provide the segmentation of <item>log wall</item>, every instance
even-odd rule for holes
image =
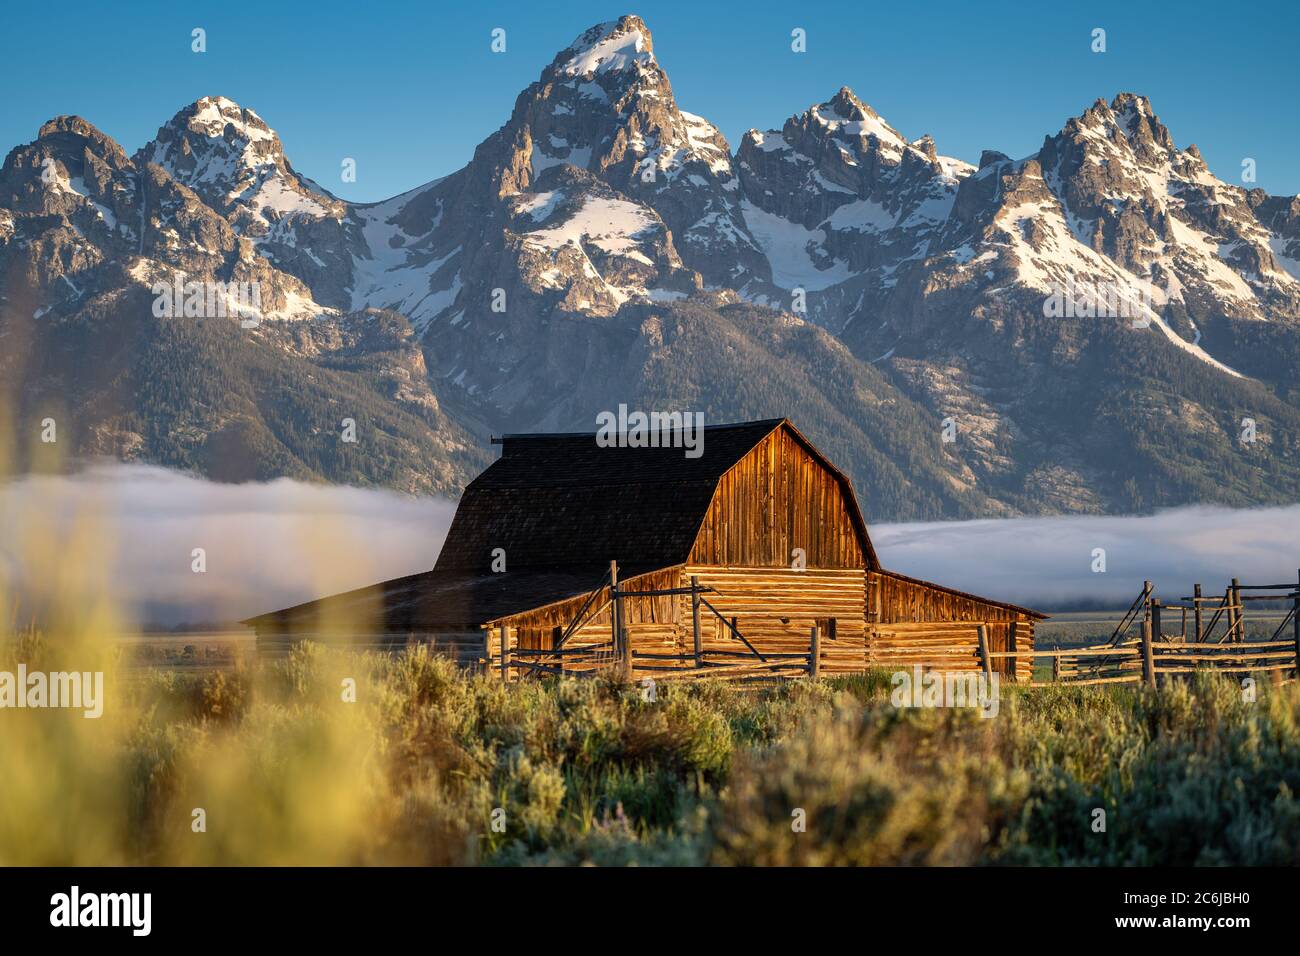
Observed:
[[[789,568],[719,567],[691,564],[682,573],[682,586],[688,586],[690,575],[698,575],[701,584],[715,588],[718,592],[705,597],[726,618],[736,617],[738,630],[760,651],[778,653],[808,653],[810,644],[810,630],[814,623],[821,624],[822,673],[862,672],[867,665],[864,613],[864,581],[861,569],[810,568],[801,572]],[[728,629],[705,607],[701,613],[703,644],[707,650],[747,651],[742,642],[730,637]],[[678,611],[685,622],[685,640],[688,648],[692,643],[689,594],[681,597]],[[835,639],[830,639],[826,622],[835,618]]]
[[[949,670],[982,669],[978,653],[977,625],[987,624],[990,652],[1026,650],[1025,655],[1012,658],[993,658],[993,668],[1007,678],[1022,682],[1031,681],[1033,664],[1034,618],[1020,609],[985,601],[980,598],[885,571],[868,571],[866,587],[870,666],[890,667],[897,663],[909,667],[915,664]],[[955,648],[960,652],[955,654],[944,652]]]
[[[653,645],[675,646],[681,626],[675,596],[665,596],[624,598],[623,602],[623,622],[632,635],[634,650]],[[586,603],[589,595],[583,594],[567,600],[511,616],[503,620],[508,629],[509,647],[551,648],[556,627],[563,633]],[[588,647],[610,642],[612,632],[611,610],[609,606],[609,587],[604,586],[588,610],[582,626],[569,637],[564,646],[571,648]],[[630,590],[662,590],[679,586],[681,566],[620,580],[620,587]],[[491,625],[487,645],[492,656],[500,656],[500,641],[497,625]]]
[[[622,581],[624,588],[640,590],[689,587],[691,574],[699,577],[700,585],[717,589],[704,597],[727,619],[735,618],[738,631],[761,652],[807,654],[810,646],[810,630],[815,622],[821,626],[822,673],[862,672],[867,665],[863,573],[856,569],[725,568],[690,565]],[[695,646],[689,594],[647,598],[625,598],[624,620],[635,653],[692,654]],[[533,634],[550,634],[555,626],[566,627],[585,601],[585,596],[507,619],[510,647],[529,646]],[[704,651],[750,653],[711,610],[701,606],[701,646]],[[607,587],[593,606],[602,609],[567,640],[566,648],[608,643],[612,632]],[[489,638],[491,653],[499,654],[499,638],[494,630]],[[829,620],[835,619],[835,638],[829,637]]]

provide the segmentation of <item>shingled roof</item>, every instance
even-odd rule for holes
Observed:
[[[490,570],[493,549],[504,548],[509,569],[608,566],[609,560],[664,568],[686,561],[721,476],[781,424],[781,420],[705,427],[700,458],[687,458],[682,448],[599,447],[593,434],[507,435],[502,439],[503,455],[467,487],[434,570]]]
[[[466,487],[434,570],[249,619],[245,624],[272,626],[310,615],[333,612],[383,623],[384,630],[406,631],[438,626],[472,626],[591,591],[599,584],[611,561],[618,561],[624,577],[683,564],[688,558],[721,477],[775,429],[785,426],[839,480],[870,567],[879,567],[848,479],[829,462],[785,418],[705,427],[700,457],[687,457],[682,447],[601,447],[592,433],[504,435],[502,456]],[[495,549],[503,549],[507,572],[492,573]]]

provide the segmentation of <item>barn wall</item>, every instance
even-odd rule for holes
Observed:
[[[956,593],[934,585],[905,579],[886,572],[867,571],[866,583],[869,659],[872,667],[911,666],[915,664],[948,670],[979,670],[982,666],[978,656],[977,624],[987,624],[990,652],[1025,650],[1026,654],[1011,658],[994,658],[993,669],[1021,683],[1032,679],[1034,630],[1034,618],[1016,609]],[[936,652],[951,647],[962,648],[962,653],[952,654]]]
[[[624,623],[632,635],[634,649],[650,649],[650,645],[675,646],[681,626],[674,596],[625,598],[623,602]],[[552,646],[556,627],[563,633],[586,603],[588,595],[584,594],[555,604],[508,617],[500,621],[508,627],[507,639],[511,648],[518,647],[548,649]],[[568,638],[565,647],[578,648],[606,644],[611,641],[612,624],[609,603],[609,588],[604,586],[584,617],[584,624]],[[677,587],[681,570],[680,566],[620,580],[620,586],[630,590],[657,590]],[[491,626],[487,645],[492,656],[500,656],[500,638],[498,626]]]
[[[682,574],[683,586],[689,585],[690,575],[698,576],[701,584],[717,590],[705,598],[726,618],[737,617],[737,628],[759,651],[779,653],[808,653],[810,645],[810,630],[815,622],[822,626],[822,672],[827,673],[862,671],[866,666],[866,642],[863,616],[864,582],[862,570],[813,568],[798,572],[788,568],[688,566]],[[702,645],[708,650],[748,652],[743,643],[735,639],[713,613],[703,607],[701,617]],[[679,615],[684,622],[683,647],[693,648],[689,594],[681,597]],[[829,639],[826,621],[835,619],[835,639]]]
[[[695,574],[703,585],[717,590],[704,596],[725,618],[735,617],[738,630],[761,652],[807,654],[810,644],[810,629],[815,622],[822,626],[822,673],[861,672],[867,665],[866,633],[863,616],[865,579],[860,569],[725,568],[693,564],[627,580],[624,585],[639,590],[687,587]],[[692,654],[694,645],[690,595],[626,599],[624,617],[635,653]],[[536,636],[550,636],[554,627],[566,627],[586,599],[582,598],[508,618],[510,647],[533,646]],[[749,654],[748,650],[707,607],[701,607],[701,634],[703,650]],[[609,643],[611,627],[607,587],[595,604],[602,609],[565,643],[569,648]],[[489,638],[492,654],[499,654],[500,639],[495,629]],[[829,637],[828,620],[835,619],[835,639]]]
[[[688,561],[696,565],[790,568],[794,548],[804,548],[808,568],[865,568],[864,554],[840,482],[784,427],[771,433],[722,477]]]

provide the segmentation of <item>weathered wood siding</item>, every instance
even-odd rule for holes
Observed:
[[[687,587],[695,574],[703,585],[717,590],[704,596],[725,619],[735,618],[738,630],[761,652],[806,654],[809,650],[811,626],[815,623],[822,627],[822,673],[861,672],[867,665],[863,573],[857,569],[725,568],[693,565],[629,579],[624,586],[640,590]],[[693,654],[694,642],[690,595],[625,599],[624,620],[635,653]],[[550,634],[554,626],[566,627],[583,604],[584,597],[508,619],[510,647],[529,646],[531,634]],[[701,606],[701,645],[704,651],[750,653],[711,610]],[[600,609],[565,644],[569,647],[593,646],[610,641],[611,626],[607,587],[593,606]],[[491,653],[499,654],[499,637],[495,629],[489,638]],[[834,619],[835,638],[830,637],[828,623]]]
[[[1012,680],[1029,682],[1033,665],[1034,618],[1016,609],[883,571],[867,571],[866,587],[869,658],[872,667],[911,666],[917,662],[924,666],[950,670],[979,669],[977,624],[987,624],[990,652],[1025,650],[1014,658],[993,658],[993,668]],[[961,648],[957,654],[939,652],[954,647]]]
[[[860,672],[866,668],[866,645],[863,615],[864,581],[861,569],[809,568],[801,572],[788,568],[689,566],[682,573],[682,586],[688,586],[690,575],[697,575],[701,584],[717,590],[705,597],[725,619],[735,617],[738,631],[761,652],[808,653],[811,627],[816,623],[821,626],[822,673]],[[702,645],[707,650],[749,652],[707,608],[701,608]],[[679,614],[685,623],[683,639],[685,649],[694,649],[689,594],[679,601]],[[826,622],[835,619],[835,638],[830,639]]]
[[[786,428],[779,428],[762,441],[723,476],[700,529],[688,564],[730,567],[791,567],[795,548],[804,549],[808,568],[865,568],[864,552],[840,483]]]
[[[632,636],[634,649],[642,649],[642,645],[675,646],[681,625],[677,615],[677,603],[674,596],[625,598],[623,602],[623,621]],[[509,617],[504,621],[508,628],[508,643],[510,648],[529,647],[549,649],[556,627],[563,633],[586,603],[588,595],[584,594],[567,600]],[[609,588],[605,585],[585,615],[583,625],[570,636],[564,646],[573,648],[589,647],[610,642],[612,630]],[[678,587],[681,570],[680,566],[620,580],[620,586],[629,590],[657,590]],[[487,646],[492,657],[500,657],[500,639],[497,626],[490,629]]]

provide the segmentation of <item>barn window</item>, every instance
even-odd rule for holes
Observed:
[[[820,635],[825,639],[832,640],[836,640],[837,636],[837,618],[817,618],[816,622]]]

